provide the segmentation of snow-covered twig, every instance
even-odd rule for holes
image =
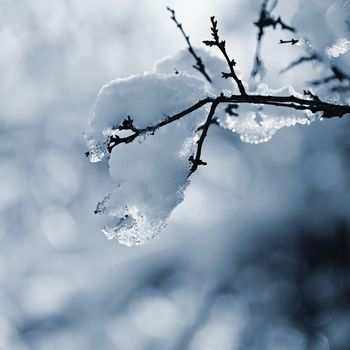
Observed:
[[[209,113],[206,122],[202,128],[203,130],[200,138],[198,144],[199,149],[197,149],[195,157],[191,156],[193,165],[191,169],[190,174],[194,172],[203,162],[200,159],[201,151],[204,140],[206,136],[215,112],[216,107],[220,104],[250,104],[275,106],[297,110],[308,110],[314,113],[321,112],[323,118],[341,117],[350,112],[350,105],[339,105],[321,101],[317,96],[306,93],[312,99],[302,99],[294,96],[248,95],[249,94],[225,96],[222,93],[220,96],[213,98],[208,97],[198,102],[186,109],[172,116],[168,116],[157,124],[141,129],[133,128],[133,134],[125,137],[112,136],[109,140],[108,151],[111,152],[114,147],[122,143],[129,143],[135,140],[139,136],[149,133],[153,133],[160,128],[183,118],[206,105],[211,104]]]

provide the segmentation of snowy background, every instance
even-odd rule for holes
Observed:
[[[185,48],[184,41],[164,7],[173,7],[195,46],[209,38],[209,16],[216,15],[221,32],[244,80],[248,80],[254,57],[257,30],[253,23],[258,17],[260,1],[224,0],[198,2],[181,0],[158,1],[84,0],[2,0],[0,7],[0,91],[0,349],[22,350],[81,349],[191,349],[344,350],[350,347],[350,160],[350,118],[337,119],[282,129],[267,143],[257,145],[242,143],[238,135],[212,126],[205,144],[203,158],[209,163],[194,174],[184,200],[174,211],[168,221],[168,228],[155,240],[144,246],[128,248],[106,239],[100,231],[105,218],[93,214],[97,202],[113,189],[107,163],[91,164],[84,154],[87,149],[82,133],[87,129],[96,97],[101,87],[113,79],[152,70],[156,62]],[[321,53],[339,39],[350,39],[349,28],[341,25],[348,1],[292,1],[281,0],[274,13],[300,29]],[[288,84],[300,91],[307,87],[306,81],[330,74],[326,65],[307,63],[283,75],[278,72],[305,51],[303,47],[278,45],[279,39],[291,39],[290,33],[267,29],[262,52],[267,69],[265,81],[273,90]],[[346,51],[332,60],[349,72],[350,53]],[[348,100],[349,91],[339,97]]]

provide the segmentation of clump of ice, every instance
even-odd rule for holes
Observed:
[[[349,49],[350,51],[350,40],[349,40],[345,38],[340,38],[342,39],[338,39],[335,44],[326,48],[326,52],[328,56],[333,58],[338,57],[343,54],[345,54]]]
[[[107,239],[117,239],[120,243],[129,247],[137,245],[142,245],[153,239],[157,237],[160,233],[166,226],[165,222],[161,220],[159,221],[151,221],[146,217],[137,210],[139,209],[135,208],[127,208],[128,214],[124,217],[119,220],[115,225],[110,227],[106,226],[101,230],[105,235]]]
[[[244,142],[256,144],[269,141],[278,130],[284,127],[294,126],[298,124],[307,125],[316,120],[316,115],[309,111],[295,111],[289,108],[278,107],[274,106],[256,106],[248,104],[239,106],[238,112],[239,116],[233,116],[227,115],[221,122],[222,126],[240,135],[240,139]],[[286,96],[292,95],[296,97],[302,98],[303,96],[297,93],[293,88],[288,86],[278,90],[272,90],[265,84],[260,84],[254,94],[263,95]]]
[[[104,227],[103,231],[108,239],[115,238],[121,243],[129,246],[142,244],[157,236],[164,226],[172,210],[183,200],[184,192],[188,182],[189,156],[194,151],[196,130],[206,118],[207,108],[203,107],[184,118],[157,130],[154,136],[145,136],[141,142],[133,142],[126,144],[120,144],[112,150],[109,160],[109,168],[110,174],[116,185],[115,190],[99,203],[96,209],[97,213],[105,214],[115,219],[112,224]],[[141,129],[155,124],[169,116],[182,111],[208,95],[208,88],[203,80],[185,73],[175,74],[149,73],[140,76],[134,76],[124,79],[118,79],[104,86],[98,96],[95,106],[93,119],[90,124],[90,130],[85,135],[89,148],[91,162],[101,160],[107,153],[108,138],[127,116],[131,117],[136,128]]]

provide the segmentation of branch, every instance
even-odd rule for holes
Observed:
[[[291,43],[289,44],[294,45],[298,43],[300,41],[298,40],[293,38],[290,40],[282,40],[281,38],[279,44],[287,44]]]
[[[212,122],[215,112],[215,110],[219,102],[215,101],[212,104],[205,123],[202,129],[202,132],[200,137],[198,141],[197,142],[197,149],[194,157],[192,154],[189,159],[189,160],[192,164],[192,165],[189,172],[189,176],[194,172],[195,172],[199,165],[207,165],[207,163],[201,160],[201,154],[204,141],[207,135],[208,130]]]
[[[119,144],[124,143],[129,143],[135,140],[137,137],[147,133],[153,133],[160,128],[176,121],[191,113],[209,103],[214,101],[214,99],[208,97],[200,101],[188,108],[172,116],[168,116],[157,124],[141,129],[134,128],[134,133],[128,136],[124,137],[120,137],[116,135],[109,136],[108,144],[107,149],[110,154],[112,149]],[[116,128],[119,129],[119,127]]]
[[[204,44],[210,47],[215,46],[219,48],[219,49],[222,53],[229,67],[230,73],[222,72],[222,77],[225,79],[232,77],[236,83],[241,94],[242,95],[246,95],[246,92],[242,82],[237,76],[235,72],[234,67],[237,63],[235,61],[230,59],[227,53],[226,48],[226,43],[223,39],[221,42],[218,33],[217,22],[215,19],[215,15],[210,18],[212,26],[211,29],[211,34],[214,40],[211,40],[203,41]]]
[[[330,82],[336,80],[337,80],[341,82],[347,81],[349,85],[350,83],[350,76],[348,75],[344,72],[338,67],[334,65],[330,66],[332,73],[331,75],[321,79],[312,81],[311,80],[310,84],[316,86]]]
[[[314,86],[318,86],[324,84],[337,80],[341,82],[347,82],[348,85],[333,87],[330,89],[333,91],[348,91],[350,84],[350,76],[344,72],[338,67],[333,64],[329,67],[333,73],[323,78],[311,81],[308,83]],[[280,73],[284,73],[293,68],[301,64],[306,62],[317,61],[321,63],[325,64],[324,59],[314,50],[310,56],[303,56],[296,60],[291,62],[288,66],[281,70]]]
[[[309,91],[304,91],[305,95],[309,95],[311,99],[302,99],[292,95],[288,96],[252,95],[237,95],[225,96],[222,94],[215,98],[208,97],[198,102],[192,106],[172,116],[168,116],[163,120],[156,124],[142,129],[138,129],[133,126],[133,134],[125,137],[120,137],[116,135],[112,135],[108,141],[108,145],[107,149],[109,153],[119,144],[124,143],[129,143],[135,140],[139,136],[148,133],[153,133],[160,128],[181,119],[196,110],[210,103],[211,108],[205,124],[201,127],[202,131],[200,141],[202,144],[209,128],[212,123],[216,107],[220,104],[228,104],[232,108],[236,108],[238,104],[244,103],[260,105],[268,105],[294,109],[297,110],[309,110],[313,113],[321,112],[323,118],[341,117],[346,114],[350,113],[350,106],[333,104],[321,101],[318,97],[314,95]],[[196,155],[193,159],[193,164],[195,168],[191,173],[200,165],[200,154],[202,145],[200,145]]]
[[[349,92],[350,90],[350,81],[348,85],[337,85],[332,87],[331,90],[332,92],[336,92],[340,93]]]
[[[255,57],[254,60],[254,64],[251,73],[251,77],[254,78],[260,73],[261,78],[265,76],[265,72],[266,72],[265,66],[261,58],[261,54],[260,56],[261,50],[261,42],[259,39],[257,42]]]
[[[343,117],[346,114],[350,113],[350,105],[340,105],[328,103],[315,98],[315,96],[311,99],[303,99],[296,97],[292,95],[288,96],[273,96],[269,95],[265,96],[259,95],[250,95],[244,96],[238,95],[234,95],[227,97],[221,95],[214,100],[220,103],[246,103],[264,105],[270,105],[277,106],[299,110],[309,110],[313,113],[321,112],[323,118]]]
[[[219,118],[215,117],[214,116],[211,120],[210,125],[215,125],[220,126],[220,122]],[[197,132],[204,129],[205,125],[205,123],[201,125],[197,128],[196,132],[197,130]]]
[[[175,23],[181,32],[186,41],[188,45],[188,49],[191,54],[194,58],[196,62],[196,65],[193,65],[193,69],[194,68],[200,72],[206,79],[210,84],[212,81],[210,77],[206,71],[205,66],[201,58],[196,53],[191,45],[189,36],[187,35],[183,29],[182,24],[178,22],[175,16],[175,10],[171,9],[172,8],[167,7],[167,9],[171,14],[171,18]]]
[[[132,132],[130,136],[121,137],[115,134],[110,136],[107,142],[107,150],[110,154],[115,146],[122,143],[129,143],[134,141],[137,137],[148,133],[153,134],[160,128],[183,118],[206,105],[210,104],[209,112],[204,124],[197,129],[201,134],[197,142],[197,148],[195,153],[188,159],[192,164],[188,176],[198,169],[198,165],[207,165],[201,158],[202,148],[210,126],[218,123],[216,118],[214,117],[216,108],[220,104],[227,104],[225,112],[231,116],[238,115],[232,110],[238,108],[239,104],[253,104],[261,106],[266,105],[305,111],[308,110],[314,113],[322,113],[323,118],[343,117],[346,114],[350,114],[350,105],[339,105],[321,101],[318,97],[308,90],[304,90],[304,94],[309,99],[292,96],[248,95],[245,90],[241,80],[237,76],[234,69],[235,61],[230,59],[226,51],[225,41],[220,41],[218,33],[217,22],[214,17],[211,17],[212,28],[211,28],[213,40],[203,42],[208,46],[214,46],[218,47],[224,56],[230,69],[230,73],[221,72],[224,79],[231,77],[235,80],[241,95],[224,96],[223,92],[218,97],[208,97],[201,100],[180,112],[171,116],[168,116],[156,124],[140,129],[135,126],[133,119],[129,116],[118,126],[113,127],[114,130],[128,130]],[[332,71],[335,78],[341,80],[350,79],[350,77],[336,67],[332,65]],[[316,53],[307,60],[315,59],[320,60],[319,56]],[[275,1],[272,7],[276,6],[277,1]],[[178,24],[183,34],[181,24]],[[264,0],[265,7],[268,0]],[[276,23],[281,23],[279,18]],[[333,76],[326,79],[334,79]],[[174,17],[175,23],[178,23]],[[89,155],[88,151],[85,155]]]
[[[226,113],[231,116],[238,116],[238,113],[233,111],[233,109],[238,109],[238,104],[228,104],[226,108],[225,109],[225,113]]]
[[[280,24],[282,30],[287,30],[291,32],[295,32],[295,28],[292,27],[288,25],[283,22],[280,16],[277,19],[277,20],[272,19],[273,23],[272,25],[275,30],[276,25],[279,24]]]
[[[280,73],[284,73],[293,68],[305,62],[317,61],[329,67],[332,72],[332,74],[321,79],[311,81],[309,84],[317,86],[331,82],[335,80],[342,82],[346,82],[348,85],[342,85],[336,86],[331,88],[332,91],[348,91],[350,86],[350,75],[341,70],[339,67],[333,64],[329,66],[324,60],[324,58],[315,50],[309,48],[310,56],[303,56],[296,60],[292,62],[285,68],[280,71]],[[293,40],[287,41],[280,40],[280,44],[291,43],[292,45],[296,44],[299,40],[291,39]]]
[[[294,61],[293,61],[286,67],[280,71],[280,73],[284,73],[297,66],[305,62],[315,61],[319,61],[322,59],[315,53],[314,53],[309,56],[303,56]]]
[[[295,32],[295,29],[293,27],[289,26],[283,22],[280,16],[277,19],[270,14],[275,8],[279,0],[274,1],[269,10],[267,7],[269,0],[263,0],[260,12],[258,21],[254,22],[254,25],[258,28],[257,41],[256,51],[254,60],[254,64],[252,69],[251,76],[253,79],[260,72],[262,75],[264,70],[264,65],[261,56],[261,45],[262,39],[265,33],[265,28],[271,27],[275,30],[278,23],[280,25],[282,30],[287,30],[291,32]]]

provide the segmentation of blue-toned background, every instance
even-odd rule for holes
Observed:
[[[259,1],[224,0],[197,2],[193,1],[49,0],[2,0],[0,6],[0,350],[173,349],[315,350],[350,349],[350,118],[336,119],[280,130],[269,143],[258,145],[244,144],[231,132],[213,127],[205,143],[204,159],[209,163],[194,174],[184,202],[172,213],[167,230],[156,240],[143,247],[127,248],[106,239],[100,231],[104,218],[92,214],[97,202],[113,188],[106,164],[90,164],[84,154],[86,148],[82,135],[88,124],[96,96],[102,85],[113,79],[151,70],[156,61],[185,47],[183,39],[169,18],[166,6],[173,6],[195,46],[209,38],[209,17],[216,14],[222,35],[245,80],[249,77],[256,43],[256,29],[252,23],[258,18]],[[306,64],[284,75],[278,71],[303,52],[301,48],[277,46],[279,38],[289,39],[290,35],[269,29],[265,38],[263,52],[268,71],[266,82],[275,89],[288,83],[302,91],[306,80],[324,75],[323,67]],[[276,10],[288,24],[305,1],[281,1]],[[348,53],[341,58],[350,62]],[[310,22],[318,20],[310,14]]]

